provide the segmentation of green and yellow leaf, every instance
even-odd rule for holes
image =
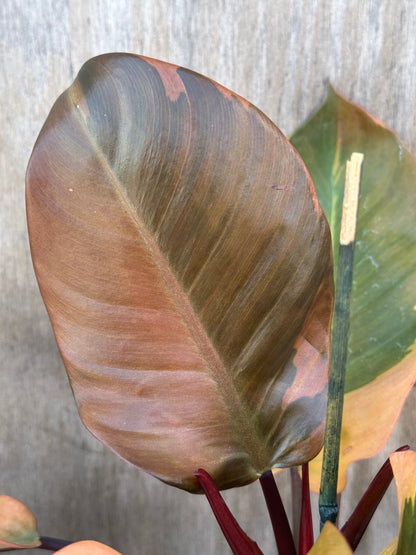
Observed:
[[[166,482],[195,492],[199,487],[193,473],[202,466],[222,489],[248,483],[270,468],[298,465],[318,454],[322,444],[326,404],[329,336],[333,293],[331,243],[328,225],[307,172],[297,153],[273,123],[248,102],[210,80],[191,71],[151,59],[124,54],[98,56],[83,67],[74,83],[56,102],[35,145],[27,173],[27,207],[30,242],[35,271],[84,424],[98,438],[125,459]]]
[[[392,431],[407,395],[416,379],[416,160],[393,133],[361,108],[347,101],[330,88],[326,102],[312,118],[293,135],[292,142],[303,158],[310,172],[331,228],[335,263],[337,259],[346,162],[354,151],[364,153],[351,308],[351,319],[340,459],[339,490],[344,489],[347,466],[356,460],[373,456],[383,447]],[[310,464],[311,484],[315,491],[319,490],[321,456]]]
[[[352,555],[353,552],[341,532],[328,520],[323,527],[321,533],[312,548],[309,550],[308,555]]]
[[[383,550],[379,555],[394,555],[396,554],[397,546],[397,538],[396,538],[385,548]]]
[[[393,553],[396,555],[406,555],[416,553],[416,451],[406,451],[404,452],[396,452],[390,455],[390,460],[393,470],[397,491],[400,521],[400,530],[397,542],[397,548]]]
[[[37,530],[37,525],[35,516],[23,503],[16,499],[7,495],[0,495],[0,551],[15,549],[25,549],[39,546],[41,544]]]

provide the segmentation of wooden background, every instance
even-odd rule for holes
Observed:
[[[0,491],[20,498],[37,514],[41,534],[76,539],[93,538],[110,544],[125,555],[146,554],[223,554],[230,553],[204,498],[172,489],[121,461],[88,434],[79,421],[63,367],[36,284],[29,255],[25,218],[24,174],[33,143],[56,97],[71,83],[83,62],[92,56],[109,51],[129,51],[166,60],[206,74],[258,105],[288,135],[323,101],[328,80],[346,96],[359,103],[391,127],[416,151],[416,4],[411,0],[100,0],[0,0],[1,195],[0,210],[0,362]],[[266,554],[275,552],[269,523],[258,483],[225,494],[241,524],[258,542]],[[397,524],[395,493],[392,487],[361,547],[360,554],[375,554],[395,536]],[[350,470],[350,486],[343,500],[342,513],[344,519],[378,465],[364,460]],[[381,461],[391,449],[405,442],[415,443],[414,425],[416,395],[412,394],[394,437],[377,460]],[[279,478],[285,500],[289,494],[287,472]]]

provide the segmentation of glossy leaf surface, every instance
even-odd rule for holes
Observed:
[[[121,553],[102,543],[90,540],[86,540],[84,541],[76,542],[61,549],[55,552],[64,555],[121,555]]]
[[[84,424],[98,438],[125,459],[169,483],[191,490],[199,489],[194,473],[200,466],[208,471],[220,489],[251,482],[267,469],[304,463],[321,448],[326,404],[328,341],[333,291],[330,233],[310,178],[296,152],[272,122],[248,102],[201,75],[170,64],[126,54],[111,54],[92,59],[83,67],[74,83],[55,103],[35,146],[27,171],[27,209],[31,248],[36,274]]]
[[[32,512],[20,501],[12,497],[5,495],[0,495],[0,551],[16,549],[25,549],[38,546],[41,544],[37,530],[37,526],[36,519]]]
[[[416,228],[415,224],[416,202],[416,160],[393,133],[361,108],[347,101],[330,88],[326,102],[312,118],[293,135],[292,142],[303,158],[312,176],[321,202],[331,227],[335,262],[337,260],[346,162],[354,151],[364,153],[355,255],[348,361],[341,447],[339,490],[345,486],[345,473],[348,465],[355,460],[372,456],[382,448],[390,435],[408,393],[416,379]],[[319,488],[321,457],[311,464],[311,483],[316,492]]]

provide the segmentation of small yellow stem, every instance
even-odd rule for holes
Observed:
[[[351,157],[351,160],[347,161],[343,208],[341,224],[340,241],[340,245],[346,245],[352,243],[355,239],[358,208],[361,168],[364,157],[363,153],[358,153],[354,152]]]

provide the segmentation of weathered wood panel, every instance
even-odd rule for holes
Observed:
[[[323,99],[328,79],[349,98],[361,104],[395,130],[416,152],[416,4],[409,0],[386,2],[379,0],[163,0],[1,0],[0,5],[1,106],[0,202],[0,313],[2,318],[0,341],[2,367],[0,375],[0,490],[23,500],[37,513],[42,534],[71,538],[96,538],[113,545],[125,554],[216,554],[229,552],[204,498],[176,491],[128,466],[94,440],[84,429],[79,420],[64,371],[32,271],[26,233],[24,197],[24,173],[33,143],[55,98],[68,86],[84,61],[94,55],[111,51],[131,51],[173,62],[206,74],[249,99],[267,113],[286,134],[291,133]],[[267,553],[274,553],[272,535],[257,483],[225,494],[241,523]],[[387,496],[360,553],[375,554],[394,536],[397,525],[394,490]],[[365,462],[352,468],[349,492],[342,503],[345,516],[376,469],[374,463]],[[411,398],[390,447],[414,440],[415,394]],[[288,497],[287,479],[281,477],[282,493]]]

